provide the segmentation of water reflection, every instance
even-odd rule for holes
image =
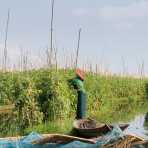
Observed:
[[[134,120],[133,120],[128,124],[130,124],[129,128],[124,132],[127,134],[135,135],[137,136],[146,139],[144,140],[148,140],[148,113],[147,113],[143,115],[136,116]]]
[[[145,115],[145,120],[143,125],[145,130],[148,130],[148,111]]]

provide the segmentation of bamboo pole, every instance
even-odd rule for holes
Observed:
[[[55,66],[57,72],[58,66],[58,62],[57,55],[58,49],[56,48],[54,48],[54,54]]]
[[[3,62],[3,70],[6,71],[7,67],[7,55],[8,57],[7,53],[8,55],[7,50],[7,46],[8,32],[9,27],[10,13],[10,9],[8,9],[7,21],[6,23],[5,36],[5,40],[4,51],[4,55],[3,59],[4,57]]]
[[[75,68],[77,68],[78,64],[79,50],[80,45],[81,33],[82,29],[80,28],[78,32],[78,42],[77,46],[76,55]]]
[[[50,21],[51,28],[50,41],[50,59],[49,64],[51,69],[52,61],[53,47],[53,28],[54,14],[54,6],[55,0],[52,0],[52,4],[51,15],[51,23]]]

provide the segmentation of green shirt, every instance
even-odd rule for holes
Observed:
[[[85,94],[85,91],[83,81],[76,77],[77,78],[72,79],[71,83],[74,87],[76,89],[79,91],[83,91]]]

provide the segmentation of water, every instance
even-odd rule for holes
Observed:
[[[134,118],[135,119],[129,122],[130,126],[123,132],[126,134],[134,135],[142,138],[146,140],[148,140],[148,113],[144,114],[143,116],[143,114],[139,115]]]

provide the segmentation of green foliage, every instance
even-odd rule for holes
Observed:
[[[2,83],[3,85],[3,90],[1,90],[1,96],[3,95],[4,100],[8,99],[10,101],[7,101],[7,102],[12,103],[16,106],[15,107],[13,111],[13,113],[9,114],[8,115],[6,119],[8,120],[4,120],[1,116],[1,123],[5,125],[5,128],[8,127],[12,127],[11,124],[14,126],[13,123],[15,124],[15,129],[17,128],[18,131],[16,132],[23,132],[23,130],[27,127],[32,126],[36,124],[38,124],[42,122],[42,112],[40,112],[40,108],[39,110],[37,99],[38,95],[38,90],[35,88],[34,83],[32,80],[27,77],[18,76],[17,73],[15,76],[11,77],[11,81],[8,79],[3,79]],[[1,125],[1,126],[3,130],[4,126]],[[5,102],[3,100],[3,103],[7,104],[6,103],[6,101]],[[5,83],[8,85],[4,85]],[[5,95],[2,94],[6,93],[5,94]],[[7,131],[6,129],[5,132]],[[15,118],[15,122],[14,120]]]
[[[40,72],[36,75],[34,75],[34,80],[36,84],[36,87],[39,92],[38,100],[40,107],[40,108],[43,113],[44,117],[44,121],[50,120],[54,120],[58,118],[65,118],[71,115],[74,108],[72,103],[75,99],[75,95],[73,93],[69,88],[67,81],[67,79],[65,79],[64,75],[61,75],[60,72],[54,71],[54,70],[52,71],[42,71]]]
[[[144,93],[145,95],[145,99],[148,99],[148,83],[145,83],[145,89]]]
[[[42,121],[43,114],[40,111],[37,100],[38,94],[39,93],[34,84],[30,79],[26,78],[23,77],[18,79],[15,84],[17,89],[15,91],[17,92],[15,104],[15,109],[17,120],[17,122],[20,128],[20,130],[27,128],[25,127],[33,126],[33,125],[41,123]],[[21,82],[23,83],[20,83]]]
[[[11,104],[11,103],[13,99],[13,88],[14,90],[13,83],[13,75],[10,73],[4,73],[6,74],[1,73],[0,76],[0,105],[7,104]]]
[[[0,134],[1,138],[3,136],[11,136],[9,135],[14,136],[16,136],[18,134],[17,131],[16,118],[15,113],[11,113],[13,112],[9,113],[6,113],[0,114],[0,123],[1,121],[0,128]]]
[[[55,133],[66,133],[70,131],[71,131],[72,127],[73,119],[69,118],[71,119],[66,119],[62,120],[64,119],[61,120],[49,121],[42,124],[40,124],[30,128],[30,127],[25,130],[25,133],[28,134],[33,131],[34,131],[41,134],[45,134],[45,133],[49,134],[52,133],[50,134]]]
[[[13,112],[9,113],[7,117],[0,114],[0,132],[5,131],[3,135],[18,133],[23,133],[27,130],[34,129],[43,132],[47,130],[48,132],[52,129],[59,130],[63,131],[57,126],[52,126],[57,120],[64,121],[70,118],[74,118],[76,109],[77,98],[77,94],[73,88],[68,84],[68,80],[74,77],[74,70],[57,70],[42,69],[40,70],[33,70],[25,72],[0,73],[0,105],[14,104],[15,106]],[[85,85],[87,96],[87,110],[88,116],[93,117],[105,122],[110,121],[116,120],[113,114],[120,115],[125,112],[133,112],[133,107],[143,103],[144,98],[147,98],[147,79],[137,79],[129,77],[108,76],[104,76],[97,74],[94,75],[90,73],[86,73]],[[45,128],[47,124],[49,128]],[[3,129],[6,128],[6,130]]]

